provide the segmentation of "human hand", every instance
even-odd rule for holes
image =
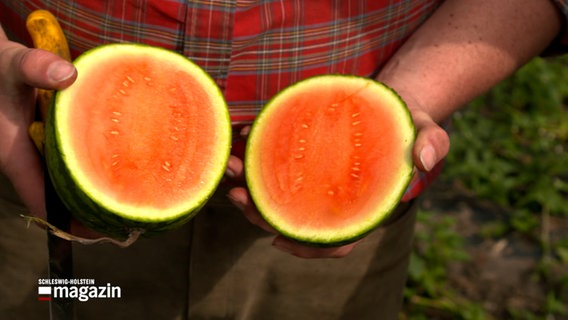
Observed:
[[[269,232],[274,233],[276,236],[273,242],[274,246],[284,251],[300,257],[309,258],[318,258],[341,257],[346,256],[360,241],[343,246],[331,248],[317,248],[304,245],[287,238],[281,235],[263,219],[261,215],[256,208],[245,186],[232,188],[229,192],[228,197],[243,213],[250,222]],[[418,103],[412,101],[408,104],[412,115],[417,132],[417,136],[413,151],[413,160],[417,169],[426,172],[432,170],[439,161],[447,154],[449,147],[449,138],[447,134]],[[227,171],[229,176],[237,180],[244,181],[243,176],[243,163],[239,158],[232,156],[229,160]],[[241,132],[245,137],[248,133],[248,127]],[[403,201],[410,200],[410,198],[404,197]]]
[[[426,109],[421,106],[418,102],[411,97],[408,96],[404,98],[411,113],[417,134],[413,150],[413,161],[416,168],[423,172],[428,172],[434,168],[439,162],[445,158],[449,150],[450,144],[449,134],[436,122]]]
[[[8,177],[23,202],[33,215],[43,219],[46,217],[44,187],[44,178],[42,166],[37,150],[28,135],[28,127],[34,119],[36,106],[35,99],[35,88],[52,89],[62,89],[67,87],[75,81],[77,73],[72,64],[54,54],[43,50],[27,48],[20,44],[9,41],[0,28],[0,171]]]

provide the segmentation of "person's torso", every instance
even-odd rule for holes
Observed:
[[[18,41],[30,44],[24,26],[25,17],[34,9],[47,9],[57,17],[67,37],[74,57],[97,45],[114,42],[135,42],[159,46],[182,53],[204,68],[216,81],[224,93],[234,122],[249,122],[273,95],[287,86],[307,77],[322,74],[352,74],[372,77],[404,41],[436,8],[441,0],[383,1],[372,0],[284,1],[211,1],[118,0],[114,1],[86,0],[23,0],[19,1],[0,1],[0,20],[10,36]]]
[[[377,74],[382,66],[404,42],[436,9],[443,0],[325,0],[311,1],[295,0],[265,1],[243,0],[232,1],[224,0],[211,1],[153,0],[26,0],[18,1],[0,0],[0,21],[11,39],[30,45],[30,40],[25,27],[25,17],[35,9],[47,9],[57,17],[66,35],[73,57],[98,45],[119,42],[143,43],[162,47],[182,53],[199,65],[214,79],[224,93],[236,132],[244,125],[250,124],[268,100],[284,88],[310,76],[325,74],[348,74],[371,77]],[[434,173],[416,175],[408,189],[407,195],[412,198],[419,194],[439,173],[438,167]],[[232,153],[242,156],[244,150],[244,141],[236,133]]]

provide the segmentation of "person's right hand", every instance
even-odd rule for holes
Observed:
[[[76,70],[71,63],[47,51],[28,48],[18,43],[9,41],[0,28],[0,170],[10,180],[21,199],[32,215],[45,219],[44,176],[40,158],[36,149],[28,134],[28,127],[34,120],[36,108],[35,95],[35,88],[50,89],[62,89],[68,87],[75,81],[77,74]]]

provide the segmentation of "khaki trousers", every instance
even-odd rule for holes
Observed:
[[[113,299],[91,299],[86,302],[74,301],[76,319],[220,319],[396,319],[401,304],[413,234],[416,206],[408,204],[398,210],[389,223],[373,232],[345,258],[337,259],[305,260],[282,252],[270,246],[273,236],[252,225],[235,209],[225,201],[214,200],[193,220],[181,228],[152,238],[141,239],[130,247],[124,249],[108,244],[87,246],[73,245],[74,279],[93,279],[97,285],[109,284],[121,287],[121,297]],[[47,253],[45,232],[34,226],[27,227],[18,214],[24,212],[4,180],[0,184],[0,293],[0,319],[49,319],[48,302],[38,301],[37,284],[39,278],[47,278]]]

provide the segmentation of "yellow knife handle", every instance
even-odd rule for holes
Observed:
[[[26,27],[32,39],[35,48],[42,49],[53,53],[68,61],[71,61],[71,57],[67,41],[62,29],[59,23],[53,14],[46,10],[35,10],[27,18],[26,23]],[[45,120],[53,95],[53,91],[39,89],[37,98],[40,112],[41,119]]]
[[[68,61],[71,61],[71,55],[65,35],[59,23],[53,14],[46,10],[34,10],[27,18],[26,23],[26,27],[30,35],[35,48],[42,49],[53,53]],[[51,90],[37,89],[37,101],[39,113],[41,121],[35,122],[28,128],[28,133],[41,154],[43,155],[43,147],[45,142],[45,138],[43,126],[47,116],[48,110],[52,102],[54,92]]]
[[[32,39],[34,47],[37,48],[49,51],[71,62],[70,52],[66,38],[57,19],[48,10],[35,10],[27,17],[26,24],[27,29]]]

